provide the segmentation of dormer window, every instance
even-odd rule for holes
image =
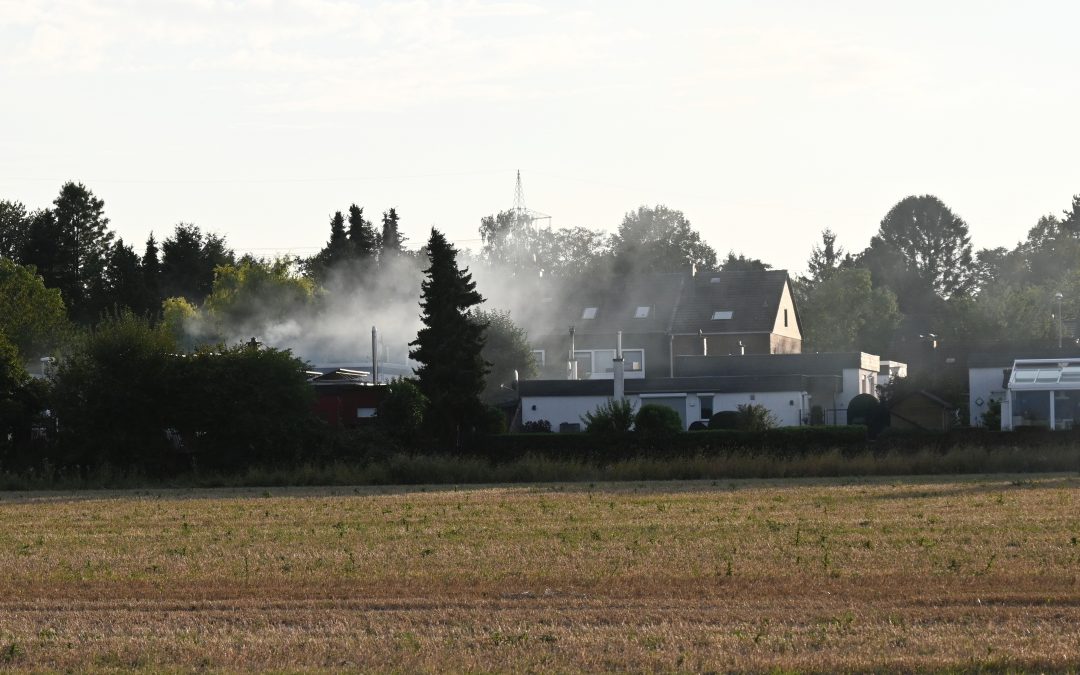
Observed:
[[[733,315],[733,311],[727,310],[720,311],[714,311],[712,315],[712,320],[730,320]]]
[[[596,307],[586,307],[582,314],[582,320],[590,320],[595,319],[597,314],[598,308]]]
[[[641,319],[648,318],[650,311],[650,306],[637,306],[635,313],[634,318]]]

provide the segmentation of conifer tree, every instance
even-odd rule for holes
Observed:
[[[349,208],[348,223],[349,221],[348,239],[351,245],[353,256],[365,261],[374,258],[377,251],[377,235],[371,222],[363,218],[363,208],[353,203]]]
[[[391,208],[383,213],[382,224],[381,249],[380,257],[388,259],[400,254],[402,250],[405,238],[400,235],[398,227],[399,221],[399,217],[395,208]]]
[[[460,445],[463,433],[469,433],[480,420],[483,409],[480,399],[489,365],[481,356],[487,324],[473,315],[472,308],[484,302],[468,269],[459,270],[456,258],[457,251],[438,230],[433,227],[427,248],[430,263],[421,286],[422,327],[411,345],[410,357],[420,363],[416,370],[421,391],[429,400],[429,427],[441,441]]]
[[[152,231],[146,242],[144,252],[141,261],[141,269],[144,281],[145,297],[143,304],[143,309],[154,314],[160,311],[162,299],[160,289],[160,273],[161,269],[158,246]]]

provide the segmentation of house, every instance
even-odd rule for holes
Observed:
[[[520,313],[540,369],[539,379],[612,379],[612,363],[618,335],[621,331],[627,380],[675,376],[675,360],[683,355],[800,353],[801,349],[801,324],[786,270],[716,272],[698,275],[677,273],[640,275],[614,278],[607,288],[578,288],[572,285],[543,287],[531,307]]]
[[[811,416],[815,423],[847,424],[847,408],[853,398],[860,394],[877,395],[877,387],[883,376],[881,359],[875,355],[858,352],[841,353],[751,354],[740,356],[682,356],[675,359],[676,376],[682,378],[726,376],[757,378],[794,375],[808,377]],[[886,361],[889,371],[899,376],[906,371],[906,366],[900,362]]]
[[[1047,359],[1056,362],[1064,360],[1068,361],[1076,355],[1075,345],[1061,349],[1043,344],[1017,344],[995,347],[969,353],[966,360],[969,398],[969,425],[975,427],[983,425],[983,416],[995,402],[999,403],[1006,400],[1009,388],[1008,384],[1014,363],[1018,360]],[[1003,415],[1002,420],[1003,429],[1009,426]]]
[[[657,404],[672,408],[679,414],[684,430],[697,421],[707,422],[715,412],[737,409],[740,404],[762,404],[774,415],[781,426],[796,426],[810,423],[811,398],[809,392],[820,390],[831,391],[839,387],[839,378],[834,376],[767,375],[763,376],[749,376],[628,379],[625,383],[625,397],[636,409],[645,404]],[[613,380],[594,379],[590,380],[529,380],[519,383],[522,423],[547,420],[554,429],[568,431],[583,428],[581,418],[614,396]]]
[[[1001,422],[1003,431],[1024,427],[1029,427],[1062,430],[1072,430],[1080,418],[1080,357],[1068,358],[1036,359],[1019,359],[1015,361],[1008,375],[1007,390],[1001,402]]]
[[[371,422],[387,390],[387,385],[370,383],[371,374],[367,372],[339,368],[329,372],[310,371],[308,382],[313,388],[315,395],[313,409],[316,415],[332,426],[350,428]]]

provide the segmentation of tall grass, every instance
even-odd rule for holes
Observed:
[[[604,463],[528,455],[505,463],[460,456],[393,454],[378,460],[361,463],[338,462],[292,466],[257,466],[235,474],[189,472],[164,479],[151,477],[106,466],[88,474],[45,468],[18,473],[0,472],[0,489],[13,490],[128,488],[159,486],[180,487],[230,487],[335,485],[458,484],[721,479],[728,478],[773,478],[1050,472],[1080,471],[1080,446],[986,448],[965,445],[943,453],[936,450],[869,452],[852,455],[834,449],[819,453],[782,457],[751,451],[717,455],[697,455],[664,459],[641,457]]]

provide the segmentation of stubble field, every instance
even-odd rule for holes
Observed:
[[[1018,669],[1053,670],[1080,668],[1080,480],[1074,474],[1016,477],[850,480],[738,481],[471,488],[200,491],[0,495],[0,667],[21,669],[521,671],[597,671]]]

